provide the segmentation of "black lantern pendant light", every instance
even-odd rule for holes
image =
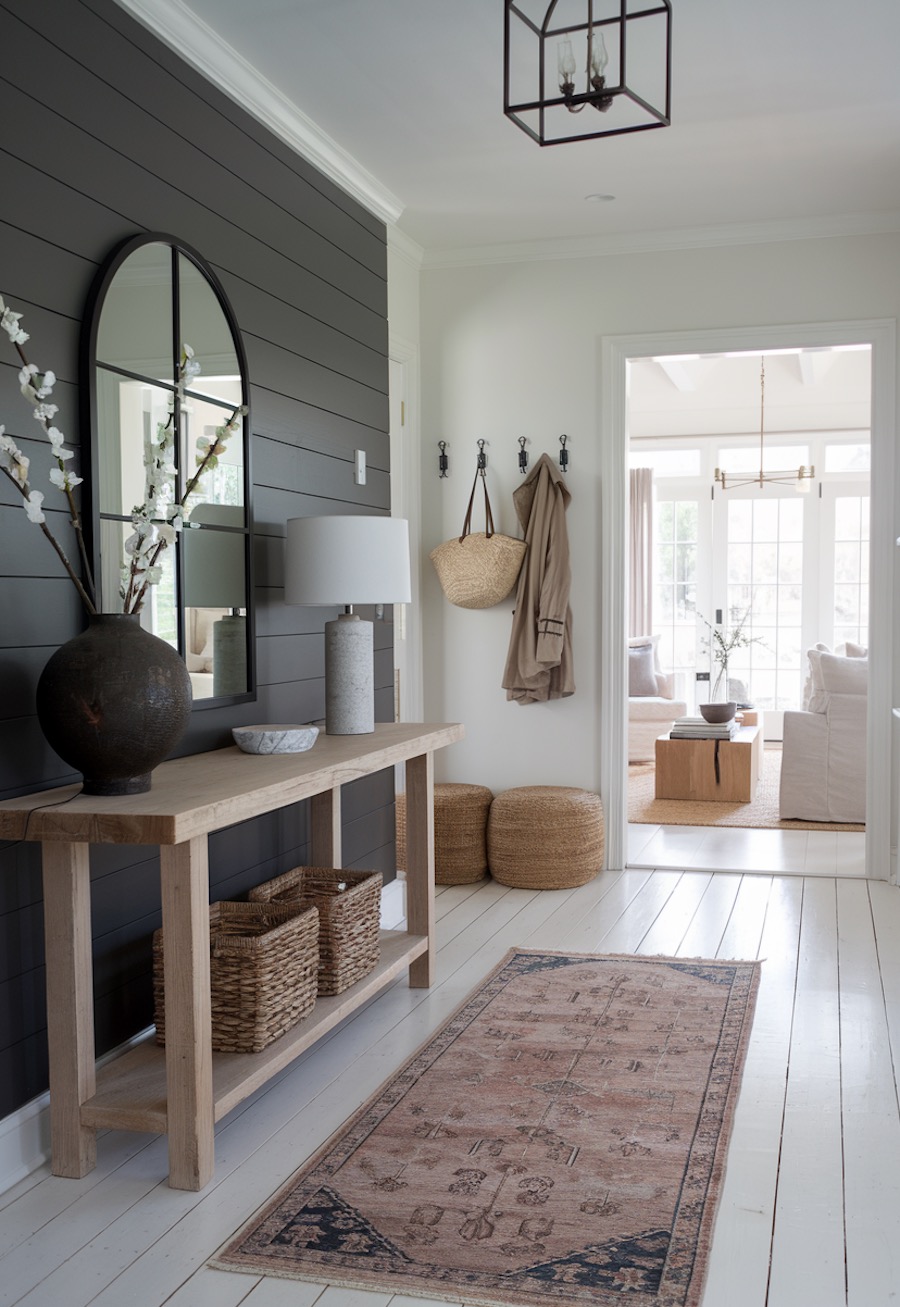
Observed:
[[[671,41],[671,0],[550,0],[504,0],[504,113],[541,145],[570,142],[664,127],[670,124]]]

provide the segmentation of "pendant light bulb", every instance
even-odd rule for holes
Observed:
[[[595,31],[591,33],[590,48],[590,70],[596,76],[602,76],[609,61],[608,53],[602,31]]]
[[[558,69],[561,85],[565,82],[573,82],[576,64],[571,40],[566,39],[558,43]]]

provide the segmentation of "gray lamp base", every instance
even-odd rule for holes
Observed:
[[[374,732],[374,643],[372,622],[361,620],[356,614],[344,614],[325,624],[326,733],[332,735],[351,735]]]
[[[220,696],[243,694],[247,692],[247,639],[246,616],[232,614],[219,619],[213,625],[213,695]]]

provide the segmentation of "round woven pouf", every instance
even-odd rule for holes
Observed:
[[[488,871],[486,828],[493,797],[492,791],[484,786],[462,783],[435,783],[434,788],[434,825],[435,881],[436,885],[453,885],[473,883],[484,878]],[[397,867],[406,868],[406,795],[398,795],[396,802],[396,827]]]
[[[487,837],[489,870],[495,880],[506,886],[531,889],[555,889],[579,886],[593,879],[600,872],[604,849],[604,830],[602,804],[599,794],[576,788],[553,786],[528,786],[504,791],[493,800],[489,816]]]

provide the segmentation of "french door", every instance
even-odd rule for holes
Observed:
[[[869,498],[867,481],[851,482],[815,482],[810,494],[799,494],[793,486],[740,487],[708,497],[687,484],[658,482],[654,516],[654,633],[659,636],[659,659],[664,670],[676,672],[676,697],[687,699],[689,707],[705,698],[709,687],[696,685],[696,673],[716,675],[710,661],[706,620],[728,632],[741,620],[748,643],[735,650],[728,665],[733,692],[764,711],[766,738],[781,739],[783,710],[801,706],[807,669],[807,650],[820,641],[832,649],[848,640],[864,648],[868,646]]]

